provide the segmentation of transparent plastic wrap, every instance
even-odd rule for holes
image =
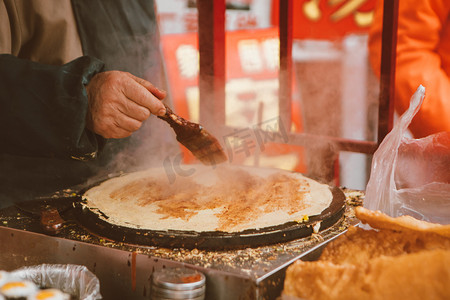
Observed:
[[[69,294],[77,299],[84,300],[90,300],[101,299],[100,288],[100,284],[98,278],[84,266],[65,264],[43,264],[41,265],[23,267],[9,273],[13,277],[31,281],[42,288],[55,288]]]
[[[409,108],[397,121],[392,130],[384,139],[375,153],[373,159],[370,178],[367,185],[364,206],[371,210],[379,210],[393,217],[404,215],[410,215],[418,219],[430,222],[445,224],[450,224],[450,132],[442,132],[420,139],[409,138],[405,136],[407,129],[413,118],[419,110],[425,96],[425,90],[424,86],[419,86],[411,99]]]

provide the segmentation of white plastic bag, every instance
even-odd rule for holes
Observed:
[[[430,222],[445,224],[450,224],[450,132],[443,132],[420,139],[406,138],[405,134],[412,119],[419,110],[425,95],[425,89],[422,85],[418,87],[411,100],[409,109],[399,118],[391,132],[386,136],[375,153],[373,159],[370,178],[367,186],[364,207],[373,210],[379,210],[393,217],[404,215],[410,215],[418,219]]]
[[[56,288],[64,292],[76,297],[81,300],[92,300],[101,299],[100,288],[100,284],[98,278],[84,266],[67,264],[44,264],[40,265],[23,267],[10,273],[12,277],[33,281],[37,286],[48,288]]]

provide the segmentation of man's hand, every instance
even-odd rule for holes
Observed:
[[[109,71],[96,74],[86,87],[89,101],[89,110],[87,114],[86,125],[89,129],[106,138],[123,138],[129,136],[141,127],[143,121],[145,120],[152,114],[160,116],[165,114],[165,108],[161,101],[166,96],[166,92],[159,90],[149,82],[126,72],[116,71]]]

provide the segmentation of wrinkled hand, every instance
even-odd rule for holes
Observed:
[[[86,127],[96,133],[106,138],[122,138],[130,136],[133,132],[139,129],[144,121],[152,114],[160,116],[165,114],[165,108],[161,101],[166,96],[166,92],[159,90],[149,82],[126,72],[116,71],[107,71],[95,75],[86,87],[89,101],[89,109],[86,119]]]

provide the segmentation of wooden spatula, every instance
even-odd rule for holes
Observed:
[[[167,122],[172,127],[176,134],[176,139],[190,151],[198,159],[205,165],[214,165],[222,163],[226,161],[227,157],[220,144],[217,139],[202,127],[201,125],[188,121],[174,113],[170,108],[165,105],[166,115],[157,117]]]

